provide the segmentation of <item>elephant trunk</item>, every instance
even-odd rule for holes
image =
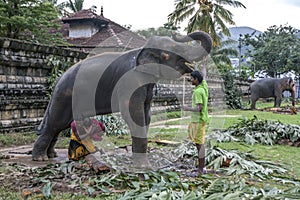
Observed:
[[[204,49],[205,50],[204,55],[201,56],[203,57],[209,54],[211,50],[212,46],[212,40],[209,34],[205,32],[201,31],[198,31],[196,32],[191,33],[186,36],[180,36],[172,35],[172,38],[177,42],[183,42],[200,41],[201,43],[201,45]]]

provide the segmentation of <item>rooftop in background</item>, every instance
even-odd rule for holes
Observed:
[[[80,49],[88,52],[95,51],[98,53],[110,51],[122,51],[141,47],[146,43],[146,39],[124,27],[104,17],[103,12],[103,8],[101,8],[101,15],[98,15],[91,10],[82,10],[78,12],[72,14],[61,19],[62,23],[62,27],[61,32],[68,42],[72,44],[72,48]]]

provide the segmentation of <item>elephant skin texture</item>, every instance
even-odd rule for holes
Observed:
[[[284,77],[286,78],[265,78],[254,81],[250,86],[251,100],[251,110],[255,109],[256,101],[260,98],[265,98],[274,97],[274,107],[280,107],[282,98],[282,93],[285,91],[291,91],[292,105],[295,106],[295,84],[292,78],[288,77]]]
[[[117,112],[121,112],[122,117],[128,125],[132,137],[133,155],[140,154],[145,154],[147,150],[147,138],[148,126],[150,122],[150,105],[152,98],[153,88],[159,79],[177,79],[184,74],[192,72],[192,70],[187,63],[200,61],[209,54],[212,45],[212,41],[210,37],[206,32],[198,31],[185,36],[172,38],[155,36],[149,39],[143,47],[125,52],[117,53],[105,53],[90,57],[76,64],[67,70],[60,78],[57,82],[42,121],[38,129],[39,138],[35,141],[32,153],[32,159],[36,161],[44,161],[57,156],[54,147],[60,132],[65,129],[69,128],[72,121],[81,120],[85,118]],[[189,45],[184,42],[193,41],[193,46]]]

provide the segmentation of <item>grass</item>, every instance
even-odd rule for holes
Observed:
[[[236,123],[241,119],[246,118],[252,118],[256,116],[260,119],[278,121],[288,124],[293,124],[300,125],[299,115],[280,114],[276,113],[257,110],[241,110],[225,109],[227,110],[217,111],[210,113],[210,121],[209,126],[211,130],[216,129],[225,129]],[[186,124],[190,123],[188,118],[183,118],[185,119],[181,119],[170,121],[165,123],[165,125],[171,125]],[[257,103],[257,108],[269,108],[273,106],[273,103],[266,103],[259,101]],[[290,105],[290,103],[282,103],[282,107]],[[188,117],[189,113],[183,113],[183,116]],[[181,113],[177,111],[178,115]]]
[[[248,145],[244,143],[233,142],[230,142],[226,143],[215,143],[215,145],[227,150],[238,150],[242,152],[250,152],[257,158],[261,160],[266,160],[274,162],[279,164],[283,164],[287,166],[289,171],[291,171],[291,176],[293,176],[299,180],[300,180],[300,160],[299,147],[295,147],[282,145],[264,145],[258,144],[252,145]]]
[[[0,134],[0,146],[10,147],[11,146],[15,146],[31,144],[35,141],[37,137],[36,133],[31,132],[29,133],[14,133]]]

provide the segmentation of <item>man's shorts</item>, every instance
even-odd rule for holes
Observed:
[[[190,139],[196,144],[204,144],[205,142],[205,123],[191,122],[188,127],[188,134]]]

